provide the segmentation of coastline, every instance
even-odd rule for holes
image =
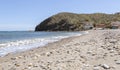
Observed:
[[[43,52],[43,49],[45,52],[46,49],[50,50],[51,48],[51,50],[59,47],[55,46],[51,46],[54,45],[59,44],[60,42],[61,45],[67,43],[73,39],[73,38],[77,38],[83,36],[81,35],[85,35],[88,34],[88,30],[87,32],[86,30],[84,34],[81,34],[78,36],[79,35],[75,36],[69,37],[58,40],[59,41],[51,42],[49,43],[44,46],[42,46],[35,48],[24,51],[12,53],[8,53],[7,55],[3,56],[0,57],[1,58],[12,56],[14,56],[26,53],[27,52],[34,51],[35,49],[35,51],[39,49],[39,51]],[[67,41],[66,42],[66,40],[67,40]],[[50,47],[49,48],[49,46],[50,46]]]
[[[9,32],[9,35],[7,34],[7,32],[2,33],[5,35],[5,38],[6,40],[4,40],[3,39],[1,41],[3,41],[3,43],[0,43],[0,57],[2,57],[9,53],[23,52],[24,51],[30,50],[38,47],[42,47],[45,46],[46,44],[55,42],[60,40],[64,38],[72,37],[72,36],[78,36],[82,34],[86,34],[87,32],[86,31],[80,31],[80,32],[38,32],[36,33],[36,32],[28,33],[28,32],[25,33],[25,32],[22,32],[22,31],[21,32],[13,32],[11,33]],[[11,37],[8,37],[9,36],[13,35],[13,33],[15,38],[13,39]],[[18,36],[17,34],[21,34],[19,35],[19,38],[16,38]],[[6,37],[8,37],[8,41],[6,41],[7,40]],[[11,38],[11,39],[9,40],[9,38]],[[25,37],[23,37],[24,35]],[[27,36],[27,39],[26,36]],[[32,35],[34,35],[32,36]],[[6,34],[6,35],[5,34]],[[24,39],[23,39],[24,38]]]
[[[119,61],[118,57],[120,57],[119,53],[120,54],[118,49],[120,49],[118,46],[120,42],[118,36],[119,38],[120,34],[119,30],[90,30],[89,33],[90,34],[86,34],[79,36],[72,37],[66,38],[56,42],[47,44],[46,46],[37,48],[27,51],[26,51],[19,53],[13,54],[9,54],[3,57],[0,57],[0,70],[37,70],[69,70],[67,69],[72,70],[96,70],[98,69],[103,70],[106,68],[108,68],[110,70],[119,70],[120,68],[119,64],[120,63],[116,64],[116,61]],[[110,43],[111,39],[115,39],[111,41],[113,42],[112,44]],[[116,41],[117,39],[117,43],[116,45]],[[115,47],[116,46],[118,47]],[[108,67],[105,67],[106,66]]]

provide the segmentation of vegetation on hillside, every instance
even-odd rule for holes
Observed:
[[[37,25],[35,30],[38,31],[74,31],[83,30],[83,24],[85,24],[87,22],[91,23],[95,26],[98,24],[105,24],[106,27],[110,27],[110,24],[111,22],[120,21],[120,13],[110,14],[100,13],[86,14],[78,14],[72,13],[62,12],[64,13],[59,13],[48,18],[42,22],[38,25]]]

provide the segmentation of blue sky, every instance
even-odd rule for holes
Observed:
[[[35,26],[45,19],[52,15],[56,14],[60,12],[65,12],[82,13],[96,13],[94,12],[111,13],[120,12],[120,0],[0,0],[0,31],[13,31],[20,30],[18,31],[23,30],[34,30]]]

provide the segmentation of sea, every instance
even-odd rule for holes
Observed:
[[[42,32],[26,31],[0,31],[0,57],[2,57],[8,54],[9,53],[15,53],[24,51],[39,47],[42,47],[49,43],[55,42],[61,40],[61,39],[70,37],[74,36],[78,36],[89,33],[84,31],[79,32],[81,31],[77,32]]]

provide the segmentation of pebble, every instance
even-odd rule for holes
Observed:
[[[92,52],[93,51],[88,51],[87,54],[91,54]]]
[[[16,60],[18,58],[16,57],[12,58],[10,59],[12,60]]]
[[[21,59],[23,57],[21,56],[17,56],[19,57],[14,57],[10,59],[12,60]]]
[[[28,66],[29,67],[33,66],[33,64],[31,63],[29,63]]]
[[[111,38],[110,43],[116,43],[118,41],[116,39],[112,39]]]
[[[92,56],[95,56],[96,54],[97,53],[92,53]]]
[[[82,64],[86,67],[89,67],[91,65],[87,64]]]
[[[118,60],[117,59],[116,64],[120,64],[120,60]]]
[[[71,52],[67,51],[67,55],[68,54]]]
[[[32,67],[28,67],[29,70],[31,70]]]
[[[16,62],[15,66],[18,67],[21,65],[17,63]]]
[[[105,69],[109,69],[111,67],[106,64],[104,64],[101,66]]]
[[[53,53],[51,52],[47,52],[46,55],[49,56]]]
[[[100,70],[100,67],[94,67],[93,70]]]
[[[18,56],[19,59],[23,58],[21,57],[23,56]]]
[[[35,56],[40,57],[40,55],[36,53],[35,52]]]
[[[39,67],[37,65],[33,65],[33,67]]]
[[[115,50],[110,50],[110,53],[113,53],[114,51]]]

